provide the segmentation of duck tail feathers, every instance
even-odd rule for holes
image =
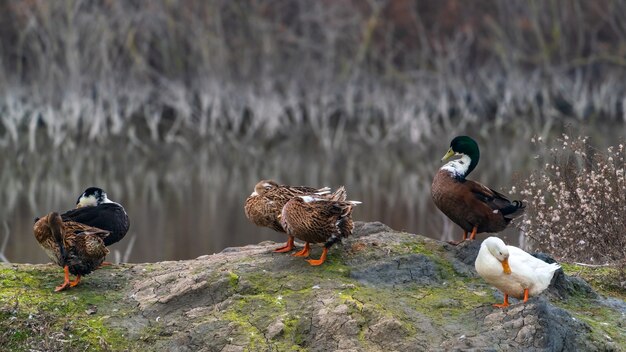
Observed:
[[[333,201],[345,201],[347,198],[347,193],[344,186],[341,186],[334,192],[330,195],[329,199]]]
[[[62,229],[63,225],[61,216],[57,212],[53,212],[48,215],[48,225],[50,229],[52,235],[59,248],[62,258],[66,259],[66,252],[63,238],[63,234]]]
[[[511,219],[512,219],[522,214],[526,206],[522,201],[514,200],[508,205],[501,209],[500,210],[504,217]]]
[[[331,192],[331,188],[329,187],[324,187],[319,189],[318,189],[313,193],[316,195],[323,195],[330,194]]]

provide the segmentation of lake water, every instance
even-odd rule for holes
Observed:
[[[243,203],[259,179],[272,179],[285,184],[335,187],[345,185],[350,199],[362,201],[353,214],[355,221],[380,221],[396,229],[444,240],[459,240],[462,231],[435,208],[430,198],[430,184],[452,137],[459,133],[435,135],[429,141],[395,143],[391,138],[382,143],[352,142],[348,139],[324,147],[314,139],[295,137],[272,143],[251,143],[241,146],[225,146],[209,140],[185,144],[171,144],[137,147],[116,140],[105,146],[83,143],[74,148],[44,148],[36,153],[4,149],[1,158],[0,180],[2,184],[0,218],[0,245],[4,244],[4,254],[10,262],[44,263],[49,261],[36,242],[32,233],[33,219],[51,211],[62,211],[72,208],[78,195],[88,186],[99,186],[107,191],[109,198],[124,205],[131,219],[130,231],[122,242],[112,246],[111,261],[144,262],[187,259],[218,252],[227,247],[244,245],[269,240],[283,242],[287,237],[268,229],[256,227],[244,217]],[[481,161],[470,177],[507,194],[515,179],[532,169],[534,157],[542,151],[530,143],[531,134],[527,132],[505,135],[477,125],[463,132],[475,136],[481,147]],[[602,146],[616,143],[624,138],[624,125],[613,126],[586,126],[575,131],[595,136],[593,140]],[[516,229],[508,229],[504,234],[506,242],[517,244],[522,237]]]

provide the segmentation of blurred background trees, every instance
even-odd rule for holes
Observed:
[[[13,100],[34,102],[32,109],[51,104],[57,109],[72,99],[81,99],[80,106],[92,105],[109,123],[98,122],[96,126],[120,126],[135,114],[195,119],[210,105],[214,114],[229,115],[223,107],[238,99],[241,106],[228,117],[233,121],[254,117],[275,109],[282,115],[305,104],[340,99],[335,113],[354,115],[353,105],[377,98],[381,90],[413,104],[433,118],[497,118],[507,114],[565,116],[581,119],[592,117],[624,119],[623,100],[626,59],[626,2],[615,0],[566,0],[534,1],[487,0],[465,1],[352,0],[338,1],[191,0],[129,1],[30,0],[0,2],[0,90],[6,95],[0,104],[10,111]],[[281,107],[272,107],[266,98],[274,96]],[[90,117],[85,124],[89,125],[98,119]],[[272,124],[265,121],[259,124],[269,128]]]

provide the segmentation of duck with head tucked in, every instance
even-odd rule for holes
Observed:
[[[96,187],[88,187],[78,198],[76,204],[76,208],[61,214],[63,221],[71,221],[76,222],[104,230],[111,234],[104,239],[105,246],[109,246],[121,240],[129,230],[130,224],[128,216],[124,208],[118,203],[111,201],[107,196],[106,192],[100,188]]]
[[[488,237],[481,245],[475,264],[476,271],[485,281],[494,286],[504,293],[504,303],[493,305],[502,308],[509,305],[508,297],[512,296],[527,302],[529,297],[537,295],[545,290],[549,285],[556,271],[561,267],[555,263],[549,264],[531,255],[520,248],[506,245],[502,240],[496,237]]]
[[[345,188],[341,187],[331,194],[329,187],[316,188],[305,186],[297,186],[281,185],[271,180],[263,180],[256,183],[253,193],[246,200],[244,207],[246,217],[252,222],[258,226],[267,227],[279,232],[285,232],[280,220],[281,212],[284,205],[291,199],[297,196],[308,195],[336,200],[346,200],[346,194]],[[294,247],[294,237],[289,235],[288,241],[285,245],[274,250],[276,252],[290,252]]]
[[[52,261],[64,268],[65,277],[63,283],[55,288],[57,292],[77,285],[80,281],[82,276],[89,274],[100,266],[109,252],[105,245],[104,240],[111,234],[107,231],[72,221],[63,221],[61,216],[56,211],[36,220],[33,230],[36,239]],[[73,282],[68,279],[70,273],[77,277]]]
[[[306,242],[303,250],[295,255],[306,257],[309,255],[310,243],[325,243],[321,257],[316,260],[306,260],[312,265],[317,266],[322,264],[326,259],[329,248],[335,243],[350,235],[353,229],[352,212],[354,206],[361,203],[357,201],[340,201],[307,195],[294,197],[286,203],[281,212],[281,222],[288,235],[293,236]]]
[[[458,136],[451,141],[449,150],[441,160],[446,161],[455,155],[460,157],[447,163],[441,167],[434,177],[431,189],[432,198],[436,206],[449,218],[463,229],[463,240],[467,239],[468,232],[472,232],[469,239],[473,240],[477,233],[488,232],[499,232],[506,228],[512,219],[522,214],[525,206],[521,201],[511,201],[502,194],[479,183],[465,178],[474,170],[478,163],[480,155],[478,145],[473,139],[467,136]]]

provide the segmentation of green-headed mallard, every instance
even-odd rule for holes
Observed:
[[[110,235],[104,239],[105,246],[109,246],[121,240],[126,234],[130,226],[128,216],[124,208],[119,204],[108,199],[107,195],[102,189],[95,187],[88,187],[78,198],[76,204],[76,209],[70,210],[60,215],[64,222],[71,221],[80,223],[110,232]]]
[[[504,304],[495,304],[496,307],[505,307],[509,305],[508,296],[512,296],[527,302],[529,296],[534,296],[544,291],[549,285],[555,272],[561,267],[555,263],[549,264],[531,255],[519,248],[512,246],[508,246],[500,239],[496,237],[488,237],[481,245],[475,264],[475,268],[478,273],[485,281],[494,286],[504,293]]]
[[[443,162],[455,155],[460,155],[460,158],[448,162],[440,168],[434,178],[431,189],[432,197],[435,204],[442,212],[463,229],[463,240],[467,239],[467,233],[471,232],[470,240],[475,238],[476,233],[489,232],[498,232],[504,230],[513,218],[521,214],[525,206],[521,201],[509,201],[504,195],[477,182],[465,179],[478,163],[480,155],[478,145],[472,138],[465,136],[454,137],[450,144],[450,148],[442,159]]]
[[[57,292],[77,285],[80,281],[81,276],[87,275],[100,266],[109,252],[103,241],[109,234],[109,232],[73,221],[63,221],[59,213],[53,212],[35,221],[34,234],[37,240],[52,261],[64,268],[65,276],[63,283],[55,288]],[[77,277],[73,282],[68,279],[70,273]]]
[[[338,200],[346,200],[346,193],[343,187],[331,194],[329,187],[320,188],[316,188],[304,186],[296,186],[280,185],[271,180],[261,180],[255,186],[254,191],[246,200],[244,208],[246,216],[249,220],[258,226],[267,227],[279,232],[285,232],[280,221],[280,216],[283,206],[291,199],[297,196],[304,195],[313,195]],[[288,252],[294,248],[294,237],[289,235],[288,241],[286,245],[275,249],[275,252]]]
[[[316,260],[306,260],[312,265],[321,265],[326,259],[328,250],[333,244],[350,235],[353,228],[353,222],[351,216],[354,205],[360,204],[360,202],[354,201],[341,201],[331,200],[309,195],[304,196],[297,196],[288,201],[282,209],[281,216],[281,222],[288,235],[295,237],[306,242],[304,249],[294,255],[308,257],[310,248],[309,243],[324,243],[324,247],[320,259]]]

